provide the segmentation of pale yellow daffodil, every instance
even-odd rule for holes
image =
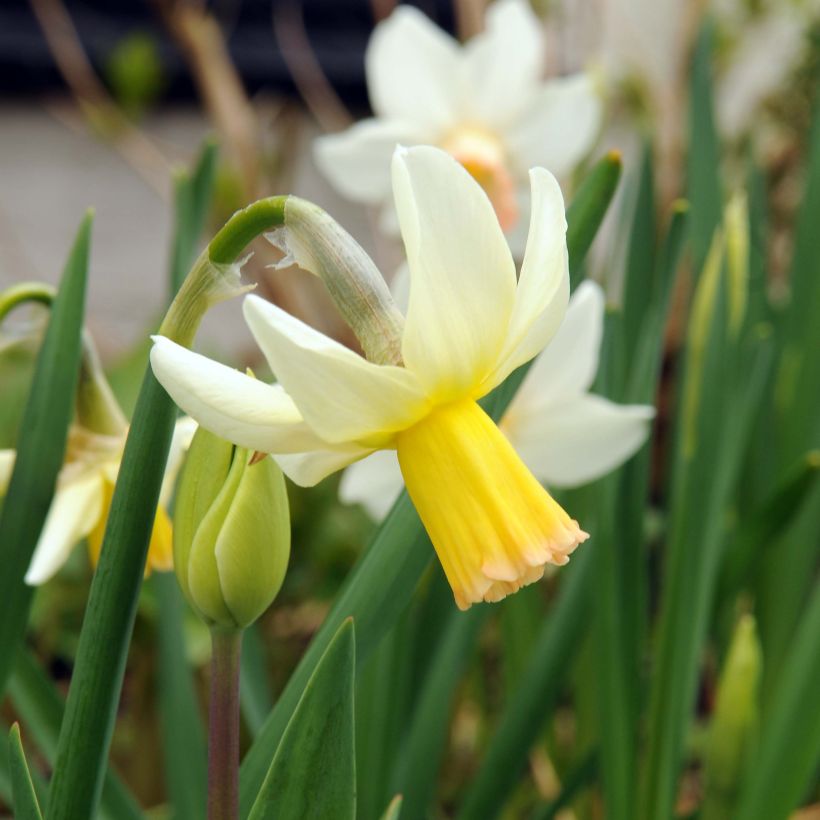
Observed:
[[[361,121],[342,133],[320,137],[315,144],[315,157],[320,169],[342,194],[354,201],[377,205],[390,201],[389,158],[396,145],[426,144],[439,146],[460,161],[485,189],[506,232],[515,229],[527,207],[527,169],[542,165],[560,178],[569,173],[591,148],[600,127],[602,105],[589,73],[543,81],[544,41],[542,28],[527,0],[496,0],[487,10],[485,30],[461,45],[412,6],[400,5],[388,18],[376,26],[366,51],[366,76],[374,117]]]
[[[647,405],[620,405],[589,392],[598,368],[599,351],[603,333],[604,296],[599,284],[585,280],[572,296],[563,322],[547,348],[536,358],[499,425],[524,462],[538,479],[549,486],[559,488],[577,487],[601,477],[633,455],[648,437],[654,408]],[[380,451],[346,469],[339,490],[340,497],[345,503],[361,503],[374,520],[385,517],[404,485],[401,471],[394,451]]]
[[[274,454],[287,475],[306,486],[378,450],[395,450],[410,495],[437,552],[460,608],[481,600],[494,601],[541,577],[546,563],[563,564],[586,535],[530,473],[509,442],[476,402],[519,366],[536,356],[554,336],[566,312],[569,290],[566,224],[562,194],[554,177],[542,168],[531,170],[532,214],[527,248],[519,275],[489,198],[469,173],[446,153],[430,146],[396,150],[392,164],[394,196],[411,276],[409,304],[401,338],[401,365],[373,363],[306,325],[278,307],[252,295],[244,299],[244,316],[280,384],[268,385],[197,354],[160,336],[150,355],[155,374],[174,400],[206,429],[249,449]]]
[[[69,431],[65,462],[59,474],[54,497],[25,577],[26,584],[35,585],[45,583],[64,565],[73,547],[86,538],[92,565],[97,563],[127,433],[125,425],[120,434],[100,434],[75,424]],[[170,570],[173,565],[171,525],[166,511],[182,459],[197,426],[191,418],[182,418],[176,424],[149,548],[146,570]],[[12,472],[15,458],[15,450],[0,450],[0,496],[4,493]]]

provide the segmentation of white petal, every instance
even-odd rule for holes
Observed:
[[[170,446],[160,494],[160,502],[162,506],[168,509],[174,490],[177,477],[185,456],[197,427],[196,421],[192,418],[186,416],[181,418],[176,422]]]
[[[296,484],[303,487],[312,487],[329,475],[347,466],[358,459],[368,455],[372,450],[354,445],[341,445],[333,449],[316,450],[311,452],[289,455],[276,455],[275,459],[284,473]]]
[[[410,295],[402,347],[405,365],[416,373],[428,389],[446,397],[473,390],[495,366],[511,316],[516,288],[514,263],[491,204],[481,187],[458,162],[441,150],[425,146],[396,151],[393,161],[393,189],[411,276]]]
[[[537,88],[543,66],[544,44],[541,25],[527,0],[497,0],[488,7],[485,19],[485,31],[472,38],[466,46],[467,73],[471,88],[472,115],[479,121],[501,128],[522,111]]]
[[[343,474],[339,488],[339,497],[342,502],[348,504],[360,503],[375,521],[381,521],[389,511],[403,488],[404,483],[395,450],[382,450],[375,452],[366,458],[351,465]]]
[[[11,449],[0,450],[0,497],[4,496],[11,478],[15,461],[16,451]]]
[[[406,368],[374,364],[295,318],[280,308],[256,296],[248,296],[243,307],[246,321],[276,376],[292,397],[308,424],[327,442],[338,443],[373,437],[385,441],[390,434],[413,424],[427,409],[427,401],[416,377]]]
[[[96,471],[92,471],[59,485],[54,497],[25,577],[25,582],[30,585],[39,585],[50,579],[64,564],[74,546],[94,529],[103,513],[103,477]]]
[[[326,445],[304,422],[293,401],[280,385],[269,385],[191,351],[161,336],[153,336],[154,346],[151,352],[151,364],[157,378],[176,403],[206,429],[238,445],[262,452],[299,452]]]
[[[463,94],[463,64],[458,43],[435,25],[420,11],[410,6],[400,6],[385,20],[377,25],[368,44],[365,59],[367,82],[372,107],[378,117],[413,123],[428,130],[442,131],[452,126],[459,117],[459,107]]]
[[[619,405],[596,395],[585,395],[539,412],[516,414],[513,425],[505,431],[526,464],[541,481],[555,487],[574,487],[603,476],[633,455],[647,439],[655,408],[643,405]]]
[[[578,74],[547,83],[530,100],[527,110],[507,133],[508,147],[520,171],[537,166],[543,166],[559,177],[565,177],[590,150],[597,136],[602,116],[602,106],[589,74]]]
[[[604,295],[600,285],[590,280],[585,280],[571,297],[564,319],[555,335],[545,349],[534,361],[513,401],[512,412],[516,407],[539,408],[561,402],[585,392],[591,387],[598,369],[598,359],[603,331],[604,307]]]
[[[390,159],[397,144],[413,144],[427,141],[424,131],[412,125],[407,125],[373,119],[367,119],[340,133],[320,137],[314,141],[314,158],[319,169],[340,193],[354,201],[376,204],[390,198]]]
[[[569,296],[568,256],[566,242],[566,223],[563,199],[558,183],[550,173],[542,168],[530,170],[531,194],[531,205],[530,225],[525,254],[515,296],[514,308],[503,350],[496,368],[485,382],[484,393],[499,384],[511,371],[540,353],[551,339],[563,319]]]
[[[396,305],[403,315],[406,315],[409,303],[410,289],[410,270],[405,260],[399,266],[389,284],[391,293]]]

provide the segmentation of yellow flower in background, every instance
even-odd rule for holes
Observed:
[[[632,456],[647,439],[655,410],[649,405],[620,405],[589,392],[598,368],[599,351],[603,333],[604,295],[599,285],[585,280],[572,296],[563,322],[547,348],[535,359],[499,426],[526,465],[539,480],[552,487],[566,488],[579,486],[601,477]],[[399,463],[393,451],[380,451],[346,469],[339,488],[340,498],[347,503],[361,503],[375,521],[385,516],[404,486]]]
[[[527,248],[519,275],[490,200],[471,175],[446,153],[430,146],[396,150],[392,164],[394,197],[410,270],[409,304],[401,338],[401,365],[375,364],[256,296],[245,297],[243,315],[280,383],[270,386],[157,336],[151,357],[154,373],[175,401],[205,428],[241,446],[275,455],[286,475],[306,486],[378,450],[396,450],[408,490],[435,548],[461,608],[481,600],[494,601],[541,577],[546,563],[563,564],[586,535],[529,472],[504,435],[476,403],[516,368],[538,354],[554,335],[566,312],[569,288],[563,197],[554,176],[542,169],[531,170],[532,214]]]
[[[64,466],[59,474],[54,497],[25,577],[26,584],[35,585],[45,583],[62,567],[75,545],[87,537],[90,557],[94,566],[97,562],[127,433],[126,426],[119,435],[103,435],[74,424],[69,432]],[[184,418],[177,422],[174,434],[148,554],[146,570],[170,570],[173,565],[171,525],[166,511],[183,455],[197,427],[192,419]],[[12,472],[15,450],[0,450],[0,495],[4,494]]]
[[[542,28],[527,0],[497,0],[487,10],[486,29],[462,46],[414,7],[402,5],[375,28],[366,52],[366,76],[374,117],[360,122],[342,133],[320,137],[315,144],[315,157],[320,169],[342,194],[354,201],[378,205],[390,201],[389,159],[396,145],[430,144],[443,148],[463,164],[489,195],[504,231],[515,228],[527,206],[527,171],[533,167],[545,167],[561,179],[590,151],[601,124],[601,103],[590,76],[584,73],[547,81],[543,81],[544,43]]]

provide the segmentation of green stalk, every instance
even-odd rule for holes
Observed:
[[[239,680],[242,632],[211,629],[212,647],[209,718],[208,797],[208,820],[236,820],[238,816],[239,793],[238,788],[240,731]]]
[[[92,817],[98,804],[107,755],[110,744],[156,507],[176,416],[176,407],[148,367],[145,375],[129,433],[108,520],[98,567],[92,582],[58,746],[57,758],[49,798],[49,820],[79,820]],[[203,314],[213,304],[237,292],[238,271],[226,269],[256,233],[278,225],[283,217],[285,196],[256,202],[233,216],[194,265],[163,321],[160,332],[178,343],[190,345]]]

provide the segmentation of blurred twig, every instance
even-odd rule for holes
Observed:
[[[483,30],[486,0],[453,0],[453,3],[457,33],[461,41],[466,41]]]
[[[146,180],[161,195],[167,195],[170,165],[164,156],[149,138],[133,125],[120,109],[96,74],[83,48],[79,35],[67,10],[60,0],[30,0],[31,7],[39,23],[58,69],[90,125],[110,139],[117,150]]]
[[[374,21],[377,23],[386,18],[390,15],[397,5],[396,0],[370,0]]]
[[[258,196],[260,185],[260,145],[258,121],[239,74],[231,59],[219,26],[211,14],[198,3],[181,0],[154,0],[170,32],[183,50],[202,98],[222,137],[222,142],[240,174],[245,198],[249,201]]]
[[[324,131],[336,131],[349,127],[353,122],[353,118],[329,82],[318,60],[307,35],[300,3],[295,0],[272,2],[272,16],[273,28],[283,59],[302,98]]]

